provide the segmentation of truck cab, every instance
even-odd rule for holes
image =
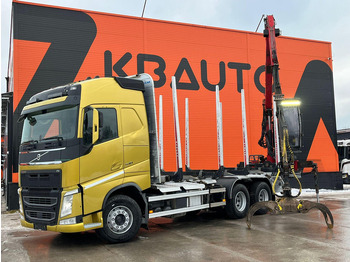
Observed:
[[[129,195],[138,202],[144,217],[146,209],[145,200],[141,192],[151,186],[148,125],[143,93],[144,85],[143,81],[127,78],[114,78],[92,79],[47,90],[32,97],[22,111],[21,118],[24,122],[20,150],[20,189],[21,225],[28,227],[63,232],[78,232],[97,228],[102,226],[102,210],[108,198],[117,190],[123,190],[124,194]]]

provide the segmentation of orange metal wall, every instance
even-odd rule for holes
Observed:
[[[77,81],[96,76],[123,75],[123,70],[128,76],[143,71],[150,74],[159,86],[156,88],[157,104],[159,95],[163,95],[164,113],[164,149],[166,170],[175,170],[175,151],[173,117],[171,94],[171,77],[177,72],[179,84],[183,89],[178,90],[179,111],[183,149],[185,140],[185,98],[189,97],[191,169],[203,168],[208,169],[217,169],[217,149],[215,107],[215,92],[208,90],[202,82],[206,81],[214,85],[219,83],[221,78],[220,95],[223,107],[224,165],[230,168],[243,160],[241,110],[239,87],[243,87],[246,95],[247,118],[249,149],[250,154],[266,154],[264,149],[260,148],[257,143],[261,133],[262,106],[263,92],[259,91],[256,82],[257,78],[264,86],[264,73],[259,77],[255,76],[257,69],[265,64],[265,41],[262,34],[154,20],[85,11],[95,23],[97,31],[95,38],[74,80]],[[277,38],[277,48],[280,65],[280,79],[283,92],[288,99],[294,97],[305,69],[310,61],[322,61],[332,69],[331,43],[292,38],[282,36]],[[15,84],[14,107],[15,109],[51,43],[20,40],[14,39],[14,72]],[[330,135],[325,127],[324,122],[320,120],[308,157],[309,160],[316,160],[319,164],[319,171],[338,171],[338,156]],[[207,64],[207,70],[203,67]],[[241,75],[242,81],[238,81]]]

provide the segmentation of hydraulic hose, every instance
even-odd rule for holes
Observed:
[[[280,173],[280,169],[279,168],[275,179],[273,184],[272,191],[273,189],[273,194],[276,195],[275,188],[276,183],[278,179]]]
[[[291,196],[294,198],[298,197],[301,193],[302,189],[302,186],[300,181],[295,173],[294,166],[294,153],[292,149],[291,148],[289,141],[289,136],[288,129],[285,128],[283,134],[283,150],[282,157],[283,155],[283,160],[288,162],[287,151],[287,146],[290,154],[290,160],[293,164],[290,165],[290,168],[294,177],[297,181],[299,185],[299,191],[297,195],[295,196]]]

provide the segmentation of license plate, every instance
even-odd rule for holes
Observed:
[[[47,229],[47,225],[38,224],[34,224],[34,229],[42,230],[46,231]]]

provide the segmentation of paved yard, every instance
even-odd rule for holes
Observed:
[[[161,218],[151,220],[149,231],[141,229],[137,237],[129,243],[110,245],[101,242],[94,231],[75,234],[66,234],[38,231],[24,228],[19,225],[19,214],[2,211],[1,218],[1,261],[125,261],[174,261],[178,262],[193,261],[288,261],[350,261],[350,189],[341,192],[321,193],[321,202],[326,204],[332,211],[335,221],[335,227],[331,230],[327,228],[321,213],[317,210],[304,214],[296,214],[280,216],[272,215],[254,216],[252,224],[252,230],[247,229],[245,219],[237,220],[231,220],[215,213],[202,213],[192,218],[181,218],[173,219]]]

